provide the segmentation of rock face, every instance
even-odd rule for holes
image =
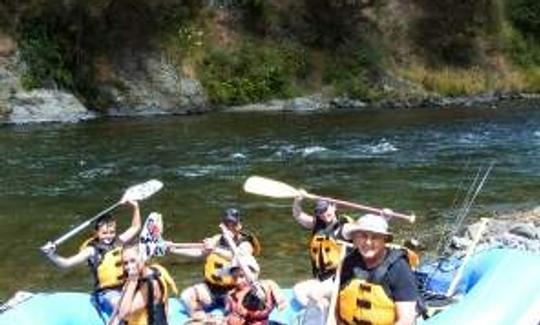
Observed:
[[[109,115],[118,116],[164,114],[187,114],[205,111],[207,106],[207,100],[203,89],[199,81],[182,75],[172,63],[168,62],[164,56],[156,53],[141,53],[137,58],[127,57],[122,62],[115,66],[114,82],[106,83],[100,89],[103,96],[110,99],[112,106],[105,111]]]
[[[8,102],[12,95],[18,91],[21,87],[20,86],[19,75],[17,69],[17,61],[16,50],[14,42],[11,38],[1,33],[0,34],[0,117],[4,116],[9,112]]]
[[[7,123],[55,122],[74,122],[94,117],[94,114],[89,112],[74,96],[68,93],[59,91],[40,90],[36,90],[28,92],[23,89],[21,85],[20,78],[23,70],[19,61],[16,44],[12,38],[4,34],[0,33],[0,122]]]
[[[9,99],[8,109],[7,122],[17,124],[36,122],[77,122],[95,117],[95,114],[88,111],[80,102],[76,97],[71,94],[59,91],[41,90],[34,90],[30,92],[17,92]]]

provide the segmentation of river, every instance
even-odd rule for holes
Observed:
[[[0,181],[0,257],[0,298],[5,299],[17,290],[44,291],[75,290],[89,291],[92,285],[88,270],[84,266],[68,271],[58,271],[40,253],[38,247],[117,201],[126,187],[153,178],[161,180],[165,185],[160,192],[141,204],[143,214],[158,210],[164,217],[166,238],[180,242],[197,240],[216,233],[219,216],[224,208],[237,205],[243,213],[245,226],[259,236],[263,247],[261,260],[263,277],[273,278],[286,287],[310,274],[306,245],[309,236],[291,218],[291,200],[267,199],[242,192],[242,184],[249,175],[267,176],[316,193],[403,212],[415,212],[418,221],[413,225],[393,219],[390,226],[398,233],[398,240],[416,235],[433,249],[444,226],[453,224],[457,195],[465,192],[477,170],[495,160],[495,167],[475,203],[471,218],[505,209],[535,207],[540,191],[540,112],[536,106],[526,105],[509,109],[423,109],[291,114],[276,113],[244,114],[219,113],[197,116],[96,120],[84,123],[10,126],[0,126]],[[202,272],[202,263],[167,256],[159,261],[168,267],[182,288],[199,280]],[[90,235],[87,231],[63,244],[59,250],[64,256],[76,252],[81,242]],[[129,209],[121,208],[116,213],[120,228],[127,227],[130,217]],[[306,211],[312,208],[306,201]]]

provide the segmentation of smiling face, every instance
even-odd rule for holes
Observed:
[[[383,234],[376,233],[367,231],[355,231],[352,235],[353,244],[359,251],[367,264],[370,264],[377,261],[383,257],[385,253],[385,247],[387,236]]]
[[[112,221],[110,221],[100,225],[96,231],[96,236],[99,241],[100,242],[109,245],[113,242],[116,236],[116,222]]]
[[[239,268],[234,269],[234,270],[231,274],[233,278],[236,285],[236,286],[241,287],[248,285],[249,283],[245,274],[242,269],[238,267]]]

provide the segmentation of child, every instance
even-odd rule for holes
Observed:
[[[124,278],[121,260],[122,245],[130,241],[136,237],[141,227],[141,218],[138,203],[135,201],[127,201],[126,203],[132,206],[133,210],[131,225],[128,229],[118,236],[116,230],[116,223],[110,214],[106,214],[97,220],[94,225],[94,235],[83,243],[78,253],[69,257],[62,257],[56,253],[56,245],[50,241],[41,249],[53,263],[60,268],[67,269],[87,262],[95,281],[95,289],[93,295],[93,299],[100,311],[110,315],[119,300]]]
[[[111,325],[125,324],[128,325],[166,325],[169,323],[167,318],[169,289],[177,293],[176,285],[165,268],[157,264],[149,265],[145,262],[145,258],[140,252],[140,246],[131,246],[125,248],[122,253],[123,270],[126,276],[126,280],[118,306],[109,323]]]
[[[257,280],[259,272],[259,267],[255,259],[251,255],[241,257],[250,273],[249,277],[238,263],[234,264],[229,271],[234,280],[235,286],[228,294],[226,307],[228,312],[226,319],[226,325],[268,325],[270,314],[274,308],[278,307],[282,311],[286,306],[286,301],[278,285],[272,280]]]

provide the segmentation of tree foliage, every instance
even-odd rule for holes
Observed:
[[[412,30],[416,45],[422,49],[424,55],[432,65],[447,64],[458,66],[469,66],[479,59],[478,37],[483,34],[485,29],[491,20],[489,15],[493,0],[462,0],[458,1],[452,0],[414,0],[423,13],[418,20]]]
[[[527,36],[533,37],[538,41],[540,41],[540,1],[534,0],[507,0],[506,4],[509,17],[517,29]]]

